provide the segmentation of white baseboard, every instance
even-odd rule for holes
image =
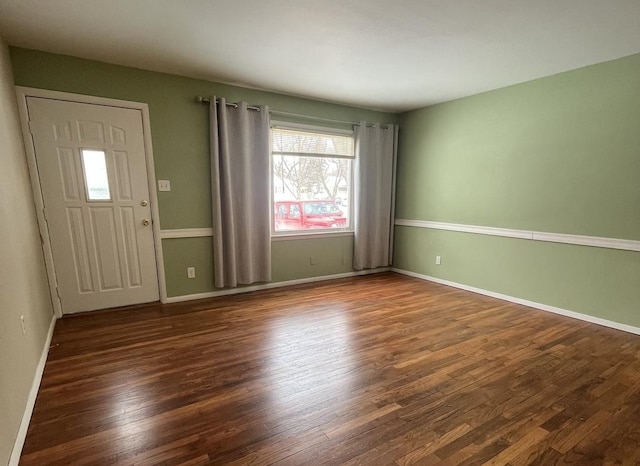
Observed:
[[[351,277],[391,271],[390,267],[381,267],[375,269],[320,276],[277,282],[263,284],[250,286],[233,288],[196,294],[168,297],[165,303],[173,303],[201,299],[230,295],[289,286]]]
[[[391,271],[417,278],[457,288],[491,297],[523,305],[537,309],[561,315],[592,323],[619,330],[635,334],[640,335],[640,328],[617,322],[552,306],[527,300],[459,283],[396,268],[391,268]]]
[[[52,317],[47,336],[34,376],[30,392],[27,401],[23,416],[13,448],[11,456],[9,461],[8,466],[18,466],[25,440],[41,382],[50,347],[55,325],[57,319],[55,315]]]

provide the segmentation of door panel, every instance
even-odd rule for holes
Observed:
[[[151,220],[141,111],[137,110],[29,97],[27,103],[47,221],[63,311],[69,313],[154,301],[159,299],[155,252],[152,227],[144,220]]]
[[[115,176],[118,188],[117,194],[120,201],[133,201],[131,183],[129,173],[130,173],[129,169],[128,156],[127,152],[121,151],[114,151]]]
[[[97,259],[100,291],[119,289],[123,289],[119,259],[119,255],[113,210],[108,207],[99,207],[97,208],[90,208],[90,213],[96,250],[95,255]]]
[[[93,275],[89,258],[90,254],[85,230],[84,219],[82,213],[82,209],[77,207],[69,207],[67,210],[71,243],[71,252],[73,257],[78,288],[78,293],[90,293],[94,291],[93,282]]]

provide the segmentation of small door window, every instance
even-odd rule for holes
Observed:
[[[83,168],[88,200],[96,200],[98,201],[111,200],[106,162],[106,154],[104,150],[88,149],[82,149],[82,154]]]

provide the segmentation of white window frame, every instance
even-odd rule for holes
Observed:
[[[342,129],[330,127],[282,121],[272,120],[270,125],[269,158],[269,163],[270,167],[269,172],[269,204],[271,231],[271,236],[273,241],[345,236],[352,236],[354,231],[354,210],[353,206],[354,196],[354,177],[355,153],[353,157],[338,156],[334,158],[347,158],[352,160],[349,176],[348,209],[349,226],[346,228],[329,228],[306,230],[297,230],[275,231],[274,188],[273,183],[274,179],[273,152],[272,135],[273,137],[273,129],[285,129],[298,130],[325,134],[355,137],[353,129]],[[330,155],[312,154],[307,154],[301,153],[300,156],[307,157],[332,158]]]

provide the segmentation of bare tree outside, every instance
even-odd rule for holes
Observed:
[[[273,141],[273,158],[274,188],[284,196],[297,200],[317,198],[322,199],[335,199],[341,195],[346,197],[351,160],[342,158],[331,158],[331,155],[348,155],[352,148],[347,146],[349,139],[339,135],[335,136],[301,132],[294,132],[280,131]]]
[[[277,182],[281,183],[281,193],[291,195],[293,199],[300,200],[308,198],[316,198],[335,199],[340,193],[340,188],[346,190],[349,173],[350,160],[313,157],[285,156],[274,156],[274,175],[279,178]]]

